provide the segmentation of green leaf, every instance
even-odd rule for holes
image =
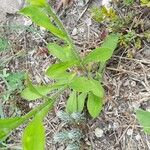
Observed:
[[[91,88],[90,89],[90,84],[87,78],[85,77],[75,77],[72,81],[69,86],[70,86],[70,88],[75,90],[79,92],[89,92]]]
[[[86,64],[90,62],[105,62],[109,59],[110,59],[117,45],[119,37],[118,35],[110,34],[106,39],[102,45],[100,46],[102,47],[97,48],[87,55],[83,60],[84,64]]]
[[[134,4],[134,0],[124,0],[123,2],[125,5],[132,6]]]
[[[77,95],[76,91],[73,91],[70,95],[69,99],[67,100],[66,111],[69,113],[77,112],[77,96],[75,95]]]
[[[24,120],[24,119],[20,117],[16,117],[16,118],[0,119],[0,138],[1,140],[7,136],[10,132],[20,125],[21,125],[21,124]]]
[[[36,114],[34,118],[25,129],[23,135],[23,149],[26,150],[44,150],[45,148],[45,131],[42,121],[50,109],[52,108],[54,101],[51,101],[51,102],[47,104],[48,105],[41,110],[41,111]]]
[[[32,5],[27,7],[26,7],[21,10],[20,13],[31,18],[31,20],[37,24],[38,25],[47,29],[52,33],[60,38],[64,39],[65,40],[66,40],[66,36],[64,32],[63,32],[59,29],[53,25],[46,13],[45,14],[44,9],[37,6]]]
[[[42,119],[40,120],[45,119],[43,118],[47,115],[48,111],[52,109],[53,107],[53,105],[55,101],[56,100],[48,99],[49,103],[35,115],[38,115],[39,119]]]
[[[37,92],[38,90],[38,93],[33,90],[29,87],[26,87],[21,93],[21,97],[27,100],[32,101],[30,100],[35,100],[41,98],[49,93],[53,90],[55,90],[61,87],[63,87],[63,84],[53,83],[55,84],[47,85],[33,85],[34,88]]]
[[[72,46],[67,45],[69,46],[59,46],[58,44],[54,43],[50,43],[49,45],[48,43],[48,48],[50,53],[61,60],[61,61],[65,62],[66,61],[72,61],[76,60],[75,56],[71,47]]]
[[[14,73],[9,73],[9,75],[5,78],[7,81],[11,91],[13,92],[14,91],[17,89],[20,93],[21,90],[22,92],[23,86],[22,80],[23,81],[25,77],[25,73],[23,72],[18,72]]]
[[[89,114],[94,118],[98,117],[102,109],[103,103],[103,102],[102,98],[96,96],[92,93],[90,92],[88,96],[87,107]]]
[[[76,62],[77,61],[73,61],[71,62],[62,62],[55,64],[52,65],[47,69],[46,74],[47,75],[51,78],[57,79],[64,78],[69,78],[67,77],[71,76],[73,75],[65,71],[68,69],[74,66],[75,66]]]
[[[27,79],[26,79],[28,86],[27,90],[26,90],[21,93],[22,97],[26,98],[30,98],[30,94],[29,96],[28,93],[25,92],[31,91],[30,92],[35,94],[32,96],[36,96],[31,98],[31,99],[28,100],[33,100],[38,96],[39,97],[43,97],[45,96],[40,93],[41,92],[45,93],[43,92],[45,92],[45,88],[40,91],[40,88],[37,90],[33,85],[28,76],[27,75]],[[38,90],[39,90],[39,91],[38,92]]]
[[[140,123],[143,127],[144,131],[148,134],[150,134],[150,112],[142,110],[138,110],[136,113],[138,119]]]
[[[91,90],[93,93],[94,94],[99,97],[103,98],[104,96],[104,90],[102,86],[99,81],[97,81],[93,79],[90,80],[91,86]]]
[[[108,60],[112,55],[112,50],[108,48],[104,48],[100,47],[95,49],[87,55],[83,60],[83,63],[86,64],[90,63],[91,62],[104,62]]]
[[[141,0],[142,6],[145,6],[150,7],[150,1],[148,0]]]
[[[101,46],[103,48],[107,48],[112,49],[113,52],[117,46],[119,38],[119,34],[111,34],[109,35],[108,35]]]
[[[37,111],[39,112],[39,116],[41,117],[38,117],[42,119],[53,105],[54,101],[48,101],[45,103],[44,104],[46,104],[46,106],[44,105],[44,106],[42,109],[41,106],[38,107],[34,109],[30,112],[24,116],[20,117],[11,118],[5,119],[0,119],[0,140],[3,140],[9,133],[22,124],[26,121],[30,120],[28,119],[30,118],[35,114],[33,113],[37,113]],[[39,109],[40,111],[37,110]]]
[[[87,94],[88,93],[81,93],[77,98],[77,108],[78,112],[82,112],[84,108],[85,101]]]
[[[97,81],[92,79],[88,79],[85,77],[75,77],[72,81],[69,86],[70,86],[70,88],[75,90],[79,92],[89,92],[89,91],[93,92],[96,96],[101,97],[105,96],[104,95],[104,90],[101,84]]]
[[[41,118],[40,119],[38,115],[38,117],[36,116],[30,124],[26,127],[24,131],[22,141],[23,139],[23,150],[44,150],[45,144],[45,131]]]
[[[47,5],[47,1],[45,0],[28,0],[26,1],[30,3],[30,5],[42,6],[46,6]]]

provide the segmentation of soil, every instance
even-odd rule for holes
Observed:
[[[120,46],[119,51],[113,55],[106,67],[104,75],[103,84],[106,92],[104,108],[101,115],[97,119],[92,119],[86,114],[86,120],[82,127],[85,133],[85,137],[82,143],[82,149],[89,150],[89,149],[96,150],[150,150],[150,136],[146,135],[138,123],[135,113],[138,108],[150,111],[150,42],[146,39],[142,39],[142,46],[137,50],[131,43],[131,46],[127,47]],[[0,52],[0,69],[2,68],[9,72],[23,71],[29,73],[33,83],[51,83],[52,81],[44,75],[45,69],[51,64],[55,63],[56,59],[47,53],[46,45],[48,42],[57,41],[54,37],[41,28],[35,26],[29,19],[17,14],[18,9],[22,6],[22,2],[18,1],[12,1],[6,5],[6,0],[4,1],[0,0],[1,5],[0,8],[0,34],[2,38],[7,39],[8,43],[7,51]],[[75,0],[65,8],[61,8],[58,13],[66,28],[72,37],[81,55],[100,45],[103,39],[102,34],[103,36],[104,31],[111,32],[107,29],[106,31],[107,25],[95,22],[91,17],[90,12],[90,8],[94,6],[99,6],[103,3],[99,0],[87,1]],[[64,150],[66,146],[53,143],[53,135],[62,129],[63,125],[56,115],[57,111],[64,109],[68,93],[66,92],[59,98],[59,102],[55,107],[53,111],[49,113],[45,119],[46,137],[46,150]],[[9,101],[4,102],[0,101],[2,103],[4,112],[7,117],[22,115],[28,112],[33,108],[38,105],[41,101],[30,102],[23,100],[17,92],[15,92]],[[19,149],[21,146],[21,141],[22,131],[25,126],[23,125],[15,130],[6,141],[8,149]],[[145,13],[142,19],[144,21],[143,30],[148,29],[148,25],[150,14],[150,8],[141,8],[138,4],[134,7],[138,12],[139,16],[134,18],[140,17]],[[0,90],[5,88],[3,81],[0,81]],[[126,9],[120,3],[120,9]],[[12,109],[13,105],[17,110]]]

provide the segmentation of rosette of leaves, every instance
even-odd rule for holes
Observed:
[[[90,11],[91,13],[92,18],[97,22],[99,23],[107,20],[112,20],[116,19],[117,16],[116,15],[115,9],[114,11],[113,8],[109,8],[109,9],[104,6],[101,7],[93,6]]]
[[[80,130],[76,129],[73,129],[69,131],[63,131],[56,134],[55,133],[54,140],[56,142],[57,142],[61,143],[62,141],[62,143],[71,141],[72,142],[79,142],[80,140],[83,136]]]
[[[80,146],[79,146],[81,138],[83,138],[83,136],[80,130],[76,129],[74,129],[67,131],[67,130],[60,132],[56,134],[55,133],[54,140],[56,143],[62,143],[66,145],[67,145],[66,150],[76,150],[80,149]]]
[[[78,112],[74,112],[71,114],[68,113],[64,111],[60,111],[57,113],[57,117],[61,119],[62,122],[72,124],[73,123],[77,123],[84,122],[86,118],[85,118],[83,113]]]
[[[55,134],[54,137],[54,141],[57,142],[61,144],[62,143],[66,145],[67,145],[66,150],[76,150],[80,149],[80,141],[83,136],[81,130],[79,129],[74,129],[72,130],[66,130]],[[63,122],[69,125],[72,124],[78,124],[86,120],[85,119],[85,118],[82,113],[76,112],[72,112],[74,113],[70,114],[64,111],[59,111],[57,114],[57,115],[61,120]]]

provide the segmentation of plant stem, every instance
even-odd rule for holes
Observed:
[[[48,100],[39,106],[32,110],[30,112],[23,116],[23,123],[24,121],[24,120],[28,120],[29,119],[38,112],[44,108],[49,105],[52,106],[49,108],[52,108],[53,104],[55,100],[50,99]]]
[[[99,64],[99,68],[97,72],[96,78],[97,78],[101,83],[103,78],[106,65],[106,62],[102,62],[100,63]]]
[[[26,120],[30,118],[38,112],[43,109],[49,105],[50,105],[50,109],[51,109],[56,99],[59,95],[61,93],[66,89],[66,86],[61,89],[56,93],[51,97],[53,98],[50,98],[42,104],[29,112],[29,113],[23,116],[24,120]]]
[[[65,28],[63,24],[57,15],[55,14],[50,5],[46,5],[48,6],[46,7],[51,16],[54,20],[56,23],[65,34],[67,38],[67,43],[68,41],[69,45],[71,45],[73,52],[78,60],[79,60],[80,64],[81,67],[87,72],[88,72],[86,68],[82,62],[82,60],[78,52],[77,53],[77,49],[74,44],[70,36]]]

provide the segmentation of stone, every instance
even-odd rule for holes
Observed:
[[[72,32],[73,37],[74,36],[77,35],[77,28],[74,28]]]
[[[112,0],[102,0],[102,5],[106,7],[108,10],[111,6],[111,4],[110,4]]]
[[[131,86],[134,87],[136,86],[136,82],[135,81],[131,81]]]
[[[19,10],[21,5],[22,5],[23,0],[0,0],[0,5],[1,3],[0,8],[0,22],[4,21],[2,22],[4,22],[6,18],[6,14],[9,13],[10,14],[14,14]]]
[[[95,136],[98,138],[102,137],[104,132],[101,128],[96,128],[95,131]]]
[[[135,138],[137,141],[141,140],[141,137],[138,133],[135,137]]]
[[[130,136],[133,134],[133,129],[128,129],[127,131],[127,135]]]

